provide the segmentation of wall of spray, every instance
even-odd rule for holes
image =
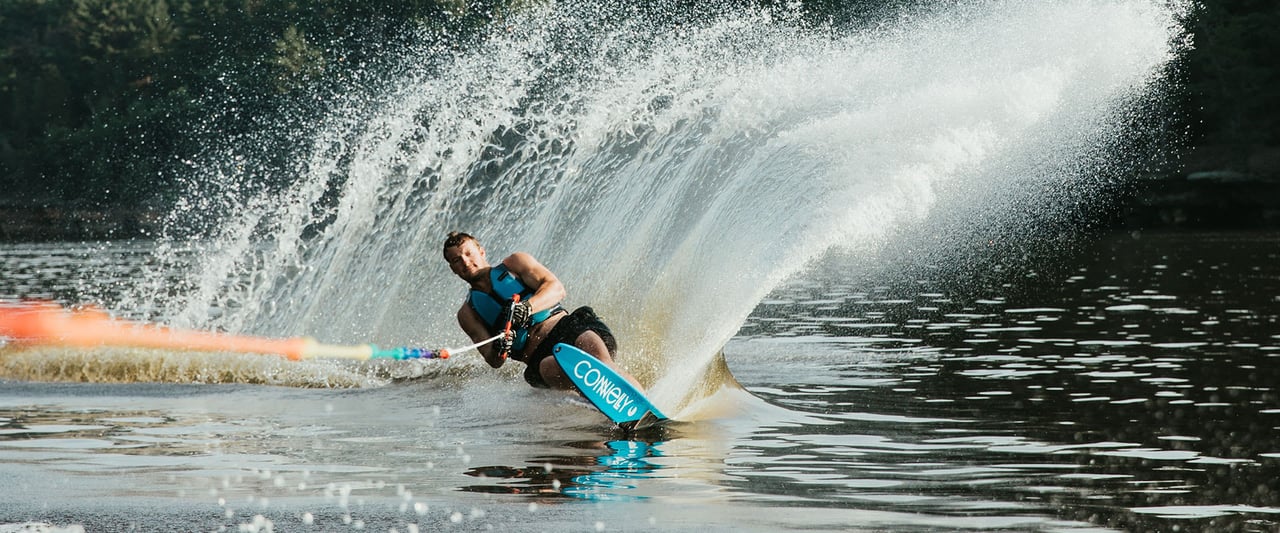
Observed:
[[[286,170],[259,164],[252,146],[230,145],[216,164],[193,165],[191,192],[171,224],[216,216],[215,229],[201,240],[163,242],[155,278],[132,299],[169,323],[272,335],[311,334],[330,342],[374,342],[389,345],[450,345],[463,339],[453,319],[465,290],[439,257],[444,234],[461,229],[480,237],[494,261],[515,250],[529,251],[554,270],[569,288],[568,306],[591,305],[616,329],[626,365],[648,382],[662,405],[681,403],[757,303],[777,285],[834,249],[871,255],[942,211],[971,212],[1013,189],[1077,200],[1089,197],[1106,168],[1126,124],[1165,87],[1165,70],[1182,45],[1181,7],[1151,1],[1057,0],[1045,2],[975,1],[917,10],[871,27],[839,31],[811,27],[790,11],[739,8],[691,14],[672,8],[552,1],[519,14],[474,46],[459,50],[435,41],[399,55],[392,73],[315,118],[300,136],[306,143]],[[248,187],[265,172],[288,172],[286,187]],[[159,279],[175,263],[186,263],[180,291]],[[989,215],[1016,220],[1016,211]]]

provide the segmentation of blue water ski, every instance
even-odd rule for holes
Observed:
[[[562,369],[579,390],[593,405],[614,422],[625,428],[636,430],[643,429],[668,420],[637,388],[595,357],[571,345],[559,343],[553,349],[555,359]]]

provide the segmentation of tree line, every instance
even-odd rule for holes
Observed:
[[[197,153],[202,129],[228,136],[255,128],[255,120],[306,94],[337,71],[363,62],[426,28],[457,37],[471,35],[517,2],[498,0],[483,2],[453,0],[221,0],[5,0],[0,3],[0,188],[0,206],[45,205],[76,207],[131,206],[150,200],[179,155]],[[222,105],[235,105],[238,113],[213,115],[210,110]]]
[[[135,206],[154,201],[180,155],[198,152],[203,131],[227,137],[261,127],[253,121],[339,78],[333,73],[370,60],[427,29],[463,42],[504,13],[520,7],[518,0],[181,0],[3,0],[0,9],[0,206],[55,206],[78,207]],[[1205,0],[1189,21],[1196,45],[1179,65],[1193,142],[1235,146],[1277,146],[1277,112],[1270,103],[1278,92],[1275,53],[1280,47],[1280,3],[1264,0]],[[811,0],[805,4],[814,19],[831,19],[867,11],[868,1],[851,10],[843,1]],[[210,114],[231,101],[239,113]]]
[[[1199,143],[1243,147],[1280,146],[1280,113],[1274,103],[1280,92],[1280,63],[1275,60],[1280,51],[1280,3],[1269,0],[1202,0],[1190,23],[1194,47],[1186,58],[1185,82],[1191,116],[1197,121],[1195,134]]]

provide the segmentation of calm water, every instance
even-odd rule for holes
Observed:
[[[588,407],[564,394],[527,389],[514,373],[494,373],[468,360],[363,366],[323,362],[298,366],[259,356],[170,354],[135,351],[0,350],[0,532],[28,522],[93,531],[155,530],[328,531],[502,530],[535,531],[658,530],[1273,531],[1280,526],[1280,369],[1280,234],[1114,235],[1041,269],[1009,268],[998,283],[877,275],[835,261],[790,282],[761,303],[724,351],[728,369],[745,390],[728,387],[680,415],[690,421],[663,433],[627,440]],[[1,295],[111,300],[145,258],[145,245],[0,247]]]

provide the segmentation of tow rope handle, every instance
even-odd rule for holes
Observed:
[[[502,335],[504,338],[511,333],[512,325],[512,318],[510,312]],[[512,306],[519,304],[521,299],[519,294],[514,294],[512,300]],[[509,355],[509,350],[501,352],[501,359],[505,361]]]

